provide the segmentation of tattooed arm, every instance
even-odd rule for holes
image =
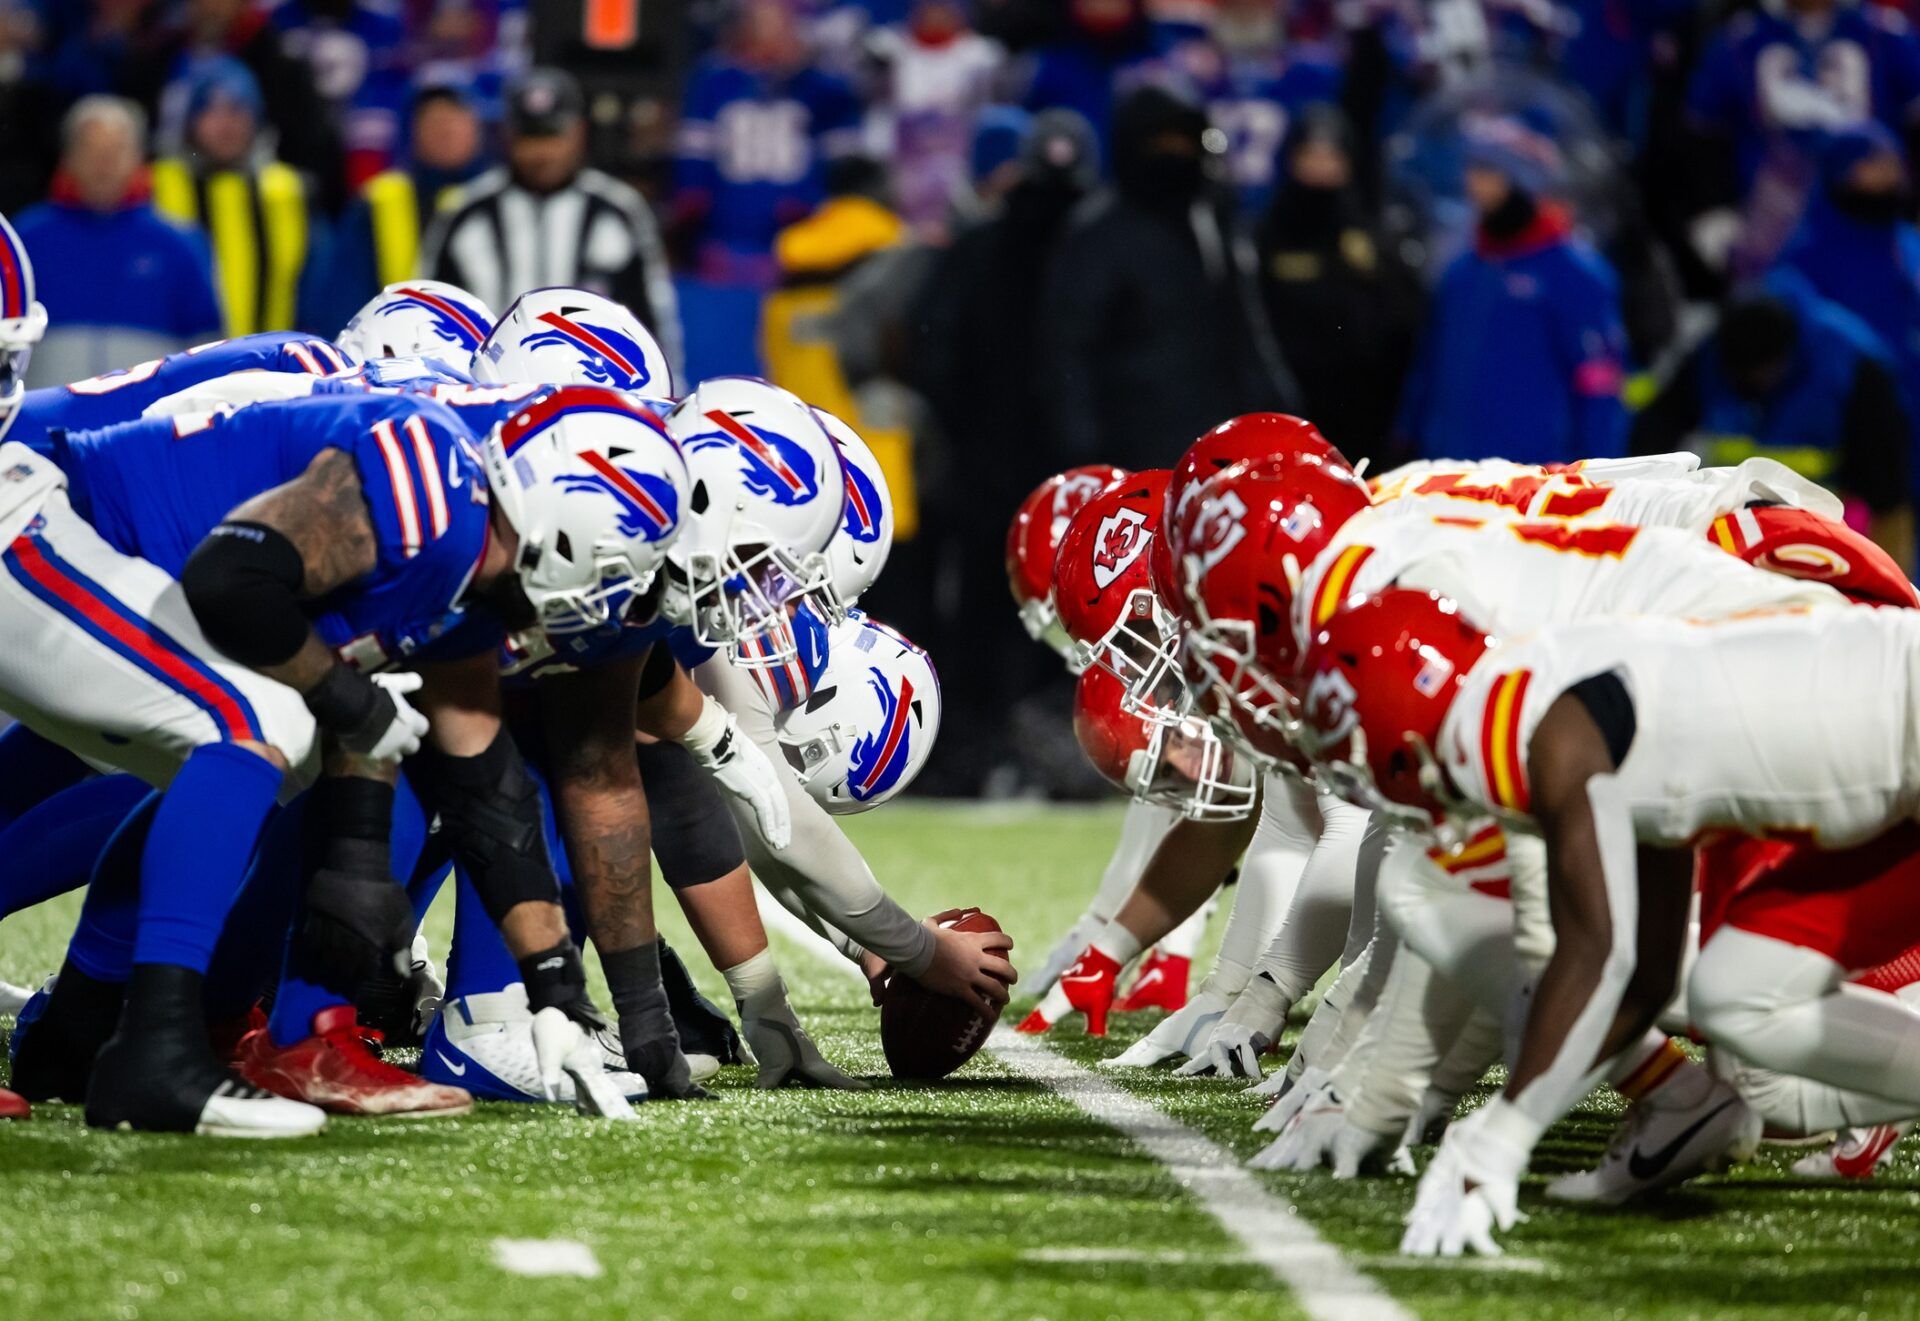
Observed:
[[[543,679],[538,688],[551,764],[551,787],[559,826],[595,945],[605,954],[633,949],[656,940],[650,876],[651,821],[633,747],[633,717],[641,664],[637,659]]]

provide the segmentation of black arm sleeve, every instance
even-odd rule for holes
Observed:
[[[546,846],[542,803],[538,788],[506,728],[502,727],[491,744],[477,757],[456,757],[429,748],[409,764],[409,772],[428,809],[439,812],[447,844],[457,862],[464,866],[482,903],[497,925],[518,902],[559,902],[559,888]]]
[[[1864,501],[1873,512],[1882,513],[1909,503],[1908,473],[1912,428],[1892,374],[1881,362],[1865,357],[1859,362],[1845,408],[1837,484],[1846,492]]]
[[[179,578],[189,606],[207,639],[232,659],[257,669],[284,663],[302,649],[311,629],[300,603],[305,567],[300,553],[286,537],[270,527],[250,522],[230,522],[217,525],[190,555]]]
[[[1662,454],[1685,448],[1688,437],[1699,425],[1701,410],[1699,390],[1699,354],[1710,350],[1704,345],[1690,353],[1676,373],[1633,421],[1629,449],[1633,455]]]

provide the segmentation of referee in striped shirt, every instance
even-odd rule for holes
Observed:
[[[587,165],[583,93],[572,76],[558,69],[535,68],[519,78],[508,93],[506,165],[479,176],[435,220],[426,237],[421,262],[423,273],[469,290],[499,312],[527,290],[558,286],[585,287],[624,304],[654,333],[677,375],[683,368],[681,326],[660,230],[646,202],[634,189]]]

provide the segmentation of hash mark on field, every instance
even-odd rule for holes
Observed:
[[[1354,1267],[1310,1225],[1248,1175],[1234,1155],[1149,1104],[1034,1041],[1000,1027],[988,1044],[1012,1071],[1043,1084],[1093,1118],[1119,1131],[1160,1163],[1245,1250],[1248,1257],[1262,1265],[1291,1290],[1304,1311],[1321,1321],[1412,1321],[1412,1314],[1386,1294],[1377,1282]]]
[[[1153,1250],[1134,1247],[1042,1247],[1023,1251],[1019,1254],[1023,1260],[1051,1263],[1129,1263],[1180,1264],[1245,1260],[1242,1254],[1225,1252],[1208,1253],[1171,1250]]]
[[[591,1248],[578,1241],[562,1239],[516,1239],[500,1237],[492,1240],[494,1263],[502,1269],[520,1276],[598,1278],[605,1272]]]

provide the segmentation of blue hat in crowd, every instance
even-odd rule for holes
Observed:
[[[1889,154],[1904,161],[1904,151],[1892,132],[1877,121],[1868,120],[1828,134],[1819,152],[1819,164],[1822,178],[1831,183],[1840,180],[1858,163],[1881,154]]]
[[[975,181],[983,180],[1001,166],[1016,158],[1032,118],[1025,110],[1011,106],[988,106],[981,110],[975,123],[971,147],[971,176]]]
[[[222,56],[197,62],[188,73],[187,117],[189,121],[196,118],[216,100],[228,101],[248,110],[256,120],[262,117],[264,106],[260,85],[251,70],[238,59]]]
[[[1563,160],[1559,149],[1552,139],[1514,118],[1502,116],[1478,119],[1468,122],[1464,129],[1464,165],[1469,168],[1482,168],[1502,174],[1517,188],[1536,196],[1557,191],[1563,182]]]

